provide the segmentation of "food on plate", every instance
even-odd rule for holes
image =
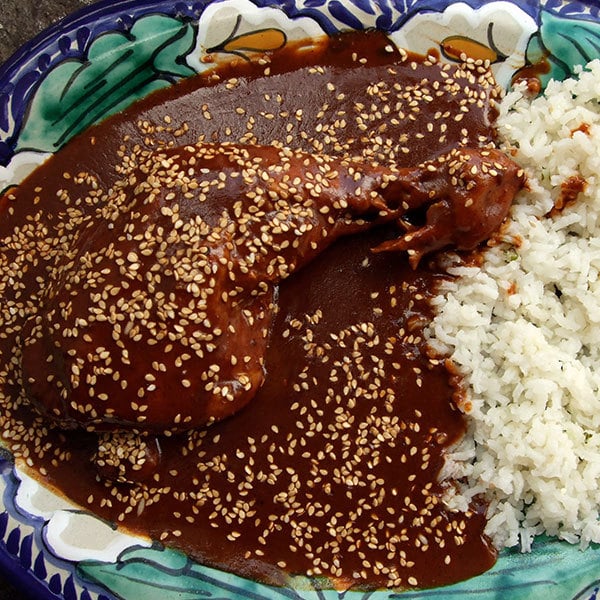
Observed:
[[[46,264],[44,283],[38,298],[40,309],[27,318],[21,332],[21,374],[26,398],[62,427],[84,426],[89,430],[139,430],[160,433],[185,430],[209,424],[237,412],[252,399],[264,380],[264,360],[274,314],[277,310],[276,286],[342,236],[364,231],[387,222],[401,221],[410,211],[422,210],[426,218],[423,226],[408,225],[408,233],[379,245],[374,251],[407,250],[414,266],[424,253],[448,246],[472,250],[500,226],[523,179],[518,166],[498,150],[457,150],[414,168],[395,169],[371,166],[362,160],[338,159],[283,148],[200,143],[135,156],[138,165],[128,178],[97,198],[93,210],[78,209],[78,198],[64,198],[64,210],[44,217],[42,205],[37,215],[46,222],[45,245],[58,250],[40,253]],[[28,232],[14,228],[11,246],[17,253]],[[140,345],[145,348],[143,362],[133,358]]]
[[[436,303],[436,316],[431,328],[432,341],[443,353],[448,353],[464,378],[465,396],[463,409],[468,413],[473,435],[465,437],[463,460],[459,464],[466,478],[462,500],[481,493],[489,500],[487,532],[498,547],[519,546],[526,551],[535,546],[535,537],[545,534],[585,546],[600,542],[598,510],[600,364],[598,355],[600,239],[598,178],[600,149],[600,64],[596,59],[574,77],[561,82],[552,82],[543,95],[532,99],[525,86],[508,93],[501,105],[498,127],[507,150],[527,171],[528,185],[514,203],[501,243],[485,250],[477,267],[464,265],[451,272],[457,279],[447,282]]]
[[[325,40],[308,53],[285,48],[272,57],[231,65],[159,92],[78,136],[0,200],[5,216],[0,225],[2,431],[13,454],[73,500],[112,521],[181,549],[202,562],[274,583],[285,583],[291,574],[324,577],[339,587],[420,587],[445,584],[480,573],[493,563],[496,552],[483,533],[485,508],[475,497],[458,510],[446,508],[443,497],[455,483],[440,478],[448,450],[462,438],[466,425],[454,401],[453,379],[443,360],[429,357],[423,330],[431,318],[429,301],[447,275],[444,258],[425,254],[449,246],[470,251],[498,229],[514,195],[523,186],[523,172],[494,145],[497,88],[486,64],[473,62],[452,66],[395,49],[381,33],[354,33]]]

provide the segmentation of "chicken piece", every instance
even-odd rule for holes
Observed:
[[[475,151],[467,149],[455,152],[441,158],[443,166],[431,161],[426,167],[430,176],[424,179],[421,169],[414,169],[412,173],[415,181],[421,182],[409,194],[411,208],[425,209],[425,224],[418,226],[413,224],[406,218],[410,210],[399,218],[399,225],[408,232],[395,240],[390,240],[375,248],[374,252],[393,251],[408,251],[410,265],[415,269],[424,255],[443,248],[451,247],[457,250],[472,250],[493,234],[504,220],[515,195],[524,183],[523,173],[499,150]]]
[[[426,225],[378,249],[410,251],[415,264],[423,253],[450,243],[472,248],[500,224],[524,178],[514,163],[496,150],[458,150],[415,169],[393,169],[368,165],[357,159],[339,159],[272,147],[200,144],[158,151],[138,158],[139,164],[132,174],[109,190],[95,207],[69,224],[73,242],[52,267],[40,310],[26,322],[22,335],[22,366],[24,387],[31,403],[63,427],[84,427],[89,430],[170,433],[199,427],[233,414],[249,402],[265,378],[263,360],[276,304],[277,284],[314,257],[341,235],[348,235],[388,221],[403,222],[406,212],[429,207]]]

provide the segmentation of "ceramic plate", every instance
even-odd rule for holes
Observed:
[[[600,56],[600,8],[596,2],[469,1],[454,3],[443,0],[283,0],[275,7],[272,0],[173,1],[159,0],[108,0],[81,11],[41,35],[18,51],[0,70],[0,189],[18,183],[28,172],[82,129],[153,91],[207,68],[201,58],[208,47],[223,60],[235,55],[268,49],[297,38],[375,27],[386,31],[393,43],[421,53],[435,47],[444,60],[452,61],[462,52],[491,61],[497,79],[505,88],[522,68],[538,71],[543,87],[551,78],[562,79],[571,75],[575,66]],[[592,600],[600,589],[600,549],[591,547],[582,553],[577,547],[550,540],[537,541],[533,553],[503,552],[496,565],[484,575],[443,589],[409,592],[339,592],[307,586],[300,590],[269,587],[196,564],[185,555],[151,540],[128,536],[60,498],[15,467],[5,450],[0,459],[0,565],[10,578],[36,597],[76,599],[203,598],[235,599],[372,600],[467,596],[478,600],[504,598],[535,600],[552,598]],[[89,83],[101,71],[107,84],[101,89],[90,88]]]

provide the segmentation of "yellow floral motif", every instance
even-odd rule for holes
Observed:
[[[307,17],[290,18],[280,8],[274,7],[259,8],[249,0],[227,0],[209,4],[200,19],[196,44],[194,49],[186,58],[188,65],[198,72],[204,71],[217,61],[228,61],[231,54],[250,60],[254,54],[277,51],[290,42],[321,38],[325,33],[315,20]]]
[[[498,62],[506,57],[500,54],[496,49],[466,36],[455,35],[447,37],[440,42],[440,47],[443,54],[448,60],[460,60],[462,56],[473,59],[487,60],[492,64]]]
[[[283,31],[273,28],[269,28],[246,33],[236,36],[230,38],[218,46],[208,49],[208,52],[224,52],[238,54],[246,52],[261,52],[277,50],[285,46],[287,39],[286,35]]]
[[[500,0],[487,2],[476,8],[470,6],[463,2],[452,2],[441,12],[418,11],[397,31],[391,33],[390,38],[397,46],[409,48],[414,52],[425,54],[432,52],[440,55],[443,60],[451,62],[459,61],[463,55],[473,59],[489,60],[498,83],[507,88],[513,76],[525,63],[525,52],[530,38],[537,29],[537,24],[534,19],[514,3]]]

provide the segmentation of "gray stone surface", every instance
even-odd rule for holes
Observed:
[[[49,26],[59,21],[70,13],[87,5],[92,4],[92,0],[0,0],[0,63],[4,62],[21,44],[30,39]]]
[[[49,26],[59,21],[67,15],[87,5],[92,4],[92,0],[0,0],[0,63],[4,62],[26,41],[30,39]],[[23,600],[30,597],[13,587],[10,581],[10,576],[6,576],[0,572],[0,600]]]

